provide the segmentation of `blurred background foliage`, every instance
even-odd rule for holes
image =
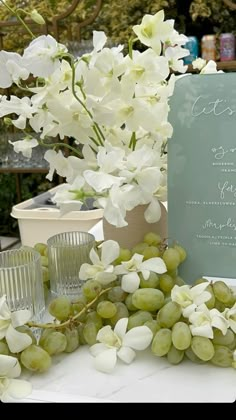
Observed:
[[[93,30],[105,30],[111,44],[126,44],[132,32],[132,26],[140,22],[145,13],[153,14],[164,8],[166,18],[175,19],[175,26],[177,30],[188,35],[195,35],[200,40],[203,35],[209,33],[236,32],[236,11],[231,9],[224,4],[223,0],[103,0],[101,10],[93,23],[82,29],[81,36],[82,40],[91,40]],[[17,233],[17,223],[9,215],[12,207],[17,201],[14,174],[0,174],[0,235],[5,234],[11,235]],[[20,8],[30,11],[36,8],[49,23],[53,16],[63,13],[72,4],[72,0],[6,0],[12,8]],[[70,30],[71,41],[76,40],[78,23],[88,18],[96,8],[96,0],[81,0],[76,9],[64,22]],[[47,182],[44,174],[22,174],[21,191],[23,201],[53,186]],[[28,35],[23,32],[21,26],[11,29],[1,28],[0,24],[0,35],[2,32],[4,49],[11,51],[17,51],[21,52],[30,40]],[[0,5],[0,21],[12,21],[16,19],[5,7]],[[60,41],[66,44],[68,40],[68,31],[62,30],[60,36]],[[0,120],[0,135],[2,129]]]

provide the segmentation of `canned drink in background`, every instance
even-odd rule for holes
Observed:
[[[202,37],[201,44],[201,54],[202,58],[208,61],[211,60],[216,60],[216,36],[214,35],[205,35]]]
[[[235,38],[234,34],[230,33],[224,33],[220,35],[220,60],[223,61],[231,61],[235,59]]]
[[[190,54],[188,56],[184,57],[184,64],[191,64],[198,56],[199,52],[198,43],[198,39],[194,36],[188,36],[188,40],[184,46],[184,48],[189,50]]]

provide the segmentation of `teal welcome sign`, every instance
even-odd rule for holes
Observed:
[[[170,103],[170,121],[174,129],[173,137],[169,140],[168,147],[168,236],[171,240],[176,240],[186,248],[188,255],[187,260],[181,265],[180,274],[186,282],[193,283],[195,279],[203,275],[211,277],[236,278],[236,73],[196,75],[185,76],[177,81],[174,94]]]

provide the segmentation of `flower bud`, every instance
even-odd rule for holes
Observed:
[[[4,124],[7,126],[12,126],[12,119],[8,117],[4,117]]]
[[[40,25],[46,24],[45,23],[45,21],[43,17],[38,13],[36,9],[33,9],[30,13],[30,18],[36,23]]]

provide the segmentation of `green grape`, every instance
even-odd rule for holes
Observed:
[[[132,254],[130,249],[120,248],[120,253],[118,257],[114,262],[114,265],[122,264],[120,263],[124,261],[128,261],[132,258]]]
[[[174,279],[178,276],[178,268],[174,268],[176,269],[169,270],[164,274],[166,274],[170,276]]]
[[[201,360],[206,361],[211,360],[214,355],[214,347],[211,340],[205,337],[197,336],[192,337],[191,348],[193,351]]]
[[[227,343],[227,347],[231,349],[232,350],[236,350],[236,336],[234,336],[234,339],[232,343],[228,344]]]
[[[49,281],[49,274],[48,267],[42,266],[42,271],[43,281],[44,283]]]
[[[46,302],[48,297],[50,286],[50,282],[45,282],[47,283],[43,283],[44,298]]]
[[[144,256],[144,260],[147,260],[151,258],[158,257],[161,255],[160,249],[155,246],[149,246],[147,247],[142,251],[142,255]]]
[[[146,280],[144,279],[142,274],[141,273],[139,274],[140,280],[140,288],[158,288],[159,284],[159,278],[157,274],[153,272],[150,272],[149,278]]]
[[[197,356],[192,350],[190,346],[189,348],[185,350],[185,354],[188,359],[194,363],[202,364],[205,362],[202,360],[198,357]]]
[[[191,344],[191,338],[192,340],[191,332],[189,327],[186,323],[182,322],[178,322],[173,326],[172,331],[172,342],[176,349],[181,350],[186,350]]]
[[[185,285],[185,281],[181,278],[183,277],[177,276],[175,278],[174,276],[174,281],[176,285],[181,286]]]
[[[99,303],[97,307],[97,311],[98,315],[99,315],[103,318],[111,318],[116,315],[117,309],[115,305],[115,304],[109,301],[103,301]]]
[[[230,345],[234,342],[235,336],[232,330],[228,329],[225,335],[219,330],[216,329],[214,332],[214,336],[213,341],[212,339],[213,344],[226,346]]]
[[[224,304],[221,302],[216,298],[215,299],[215,305],[214,307],[220,312],[224,312],[225,308],[226,308],[225,304]]]
[[[132,303],[139,309],[147,311],[155,311],[161,308],[164,302],[164,295],[160,290],[152,288],[146,288],[144,289],[139,289],[134,292],[132,298]]]
[[[150,320],[148,321],[147,321],[143,324],[146,326],[152,331],[154,337],[155,333],[161,329],[160,323],[155,320]]]
[[[0,354],[3,355],[9,355],[10,353],[8,346],[4,341],[0,341]]]
[[[37,344],[37,341],[35,336],[32,330],[28,327],[24,325],[22,326],[20,326],[16,328],[17,331],[23,333],[27,334],[32,340],[32,344]]]
[[[78,330],[74,328],[72,329],[66,328],[64,331],[64,332],[66,339],[66,346],[63,352],[70,353],[74,351],[78,348],[80,343],[79,340],[79,335]]]
[[[144,242],[137,244],[134,248],[133,246],[131,253],[132,251],[132,255],[136,253],[141,254],[142,254],[143,250],[148,247],[148,244]]]
[[[224,304],[227,304],[231,299],[231,291],[229,287],[222,281],[216,281],[216,282],[212,284],[212,286],[214,294],[218,301]]]
[[[175,284],[175,280],[170,275],[166,274],[161,274],[159,278],[159,284],[160,290],[161,290],[165,293],[169,293],[171,291]]]
[[[168,362],[175,365],[179,364],[182,360],[184,356],[184,351],[179,350],[174,347],[174,345],[172,345],[167,355]]]
[[[206,302],[205,303],[208,309],[213,309],[215,306],[215,297],[212,286],[209,284],[206,289],[210,294],[211,295],[210,299]]]
[[[128,294],[127,298],[125,300],[125,304],[128,310],[131,311],[137,311],[137,308],[133,305],[132,300],[132,298],[133,294]]]
[[[174,270],[178,267],[180,263],[180,259],[179,252],[175,249],[170,247],[164,251],[162,258],[166,264],[167,270]]]
[[[96,298],[96,296],[98,296],[102,289],[102,287],[100,283],[95,280],[89,280],[87,281],[86,281],[82,288],[83,295],[84,295],[89,302]]]
[[[78,333],[79,343],[80,345],[84,345],[87,344],[83,334],[84,326],[84,324],[80,324],[77,328]]]
[[[115,302],[114,304],[116,307],[117,312],[116,313],[111,319],[110,317],[110,322],[112,326],[115,326],[118,320],[122,319],[123,318],[128,318],[129,314],[128,310],[125,304],[121,302]]]
[[[154,337],[152,344],[151,349],[154,354],[154,355],[162,357],[168,353],[171,347],[172,343],[172,334],[170,329],[168,329],[164,328],[159,330]]]
[[[181,306],[177,303],[172,301],[170,301],[164,305],[159,311],[158,313],[158,317],[161,327],[168,328],[170,328],[180,319],[182,312]]]
[[[115,286],[117,287],[114,287],[110,290],[109,291],[107,296],[109,301],[114,302],[121,302],[125,301],[126,297],[127,297],[127,293],[123,291],[123,289],[119,286]]]
[[[83,296],[79,296],[76,300],[76,302],[72,302],[71,305],[71,316],[74,316],[79,314],[86,306],[87,302],[85,297]],[[76,319],[80,321],[82,322],[85,322],[86,318],[86,311],[83,311],[85,312]]]
[[[47,244],[43,243],[37,243],[34,245],[34,249],[40,253],[42,257],[44,254],[46,248],[47,250]]]
[[[50,302],[48,310],[49,310],[49,313],[57,319],[61,321],[67,320],[71,313],[71,304],[70,299],[66,296],[61,296],[55,299]]]
[[[161,236],[160,235],[153,232],[148,232],[150,233],[145,234],[144,238],[144,242],[148,244],[149,246],[152,245],[157,246],[161,244],[162,240]]]
[[[50,356],[61,353],[65,350],[67,342],[65,335],[62,333],[51,329],[47,330],[44,330],[40,338],[39,344]]]
[[[128,329],[132,329],[132,328],[144,325],[147,321],[152,321],[153,319],[151,314],[149,313],[151,312],[143,311],[137,311],[137,312],[133,314],[129,317],[128,324]]]
[[[46,371],[50,368],[51,364],[51,358],[49,354],[43,349],[40,347],[33,344],[28,347],[21,353],[20,360],[24,367],[31,371],[37,372],[36,371],[41,373]]]
[[[87,344],[91,345],[90,346],[96,343],[97,341],[96,339],[98,331],[94,323],[89,323],[84,325],[83,334],[85,340]]]
[[[181,262],[185,261],[187,255],[186,251],[183,247],[178,244],[174,244],[173,247],[174,249],[178,251],[180,259],[180,263],[183,263]]]
[[[211,363],[217,366],[224,367],[231,367],[233,360],[233,352],[229,348],[225,346],[215,345],[214,348],[215,349],[215,353],[211,360]]]
[[[229,308],[233,307],[236,301],[236,296],[235,296],[233,291],[230,289],[231,295],[230,299],[227,303],[227,307]]]
[[[97,329],[97,330],[101,329],[103,325],[103,321],[100,315],[95,311],[90,311],[92,312],[87,313],[86,318],[86,324],[90,323],[94,323]]]
[[[48,269],[48,257],[47,257],[43,255],[41,257],[41,264],[43,267],[47,267]]]

